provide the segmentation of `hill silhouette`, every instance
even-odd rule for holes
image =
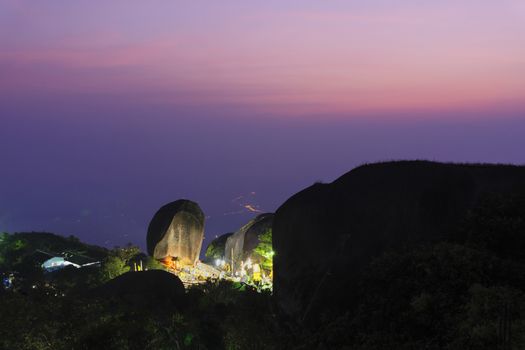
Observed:
[[[273,243],[276,254],[274,264],[275,274],[274,285],[276,298],[286,313],[298,319],[317,318],[322,309],[325,313],[343,314],[354,306],[357,286],[365,268],[377,257],[388,251],[425,244],[444,242],[455,242],[464,243],[467,237],[459,228],[470,212],[488,198],[517,196],[525,194],[525,167],[506,165],[462,164],[447,164],[425,161],[398,161],[365,165],[354,169],[329,184],[315,184],[291,197],[276,212],[273,228]],[[518,239],[525,240],[525,232]]]
[[[101,247],[84,243],[74,236],[65,237],[51,233],[45,232],[19,232],[11,235],[7,234],[0,235],[0,272],[4,271],[15,270],[28,274],[41,271],[40,263],[54,256],[67,256],[79,264],[84,264],[105,259],[108,256],[109,250]]]

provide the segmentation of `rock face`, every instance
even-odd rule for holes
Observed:
[[[272,228],[274,213],[265,213],[258,216],[242,227],[227,239],[225,247],[225,259],[232,267],[233,272],[236,272],[240,267],[241,261],[248,259],[259,242],[259,236]]]
[[[500,195],[525,194],[525,167],[496,165],[475,165],[445,164],[421,161],[402,161],[367,165],[356,168],[330,184],[316,184],[298,193],[286,201],[276,212],[273,226],[274,268],[274,293],[283,310],[297,319],[305,320],[323,312],[344,313],[352,308],[352,294],[354,283],[372,259],[388,250],[422,243],[453,239],[454,231],[470,209],[474,208],[484,196],[494,194]]]
[[[94,296],[107,298],[111,298],[137,306],[149,309],[162,309],[168,307],[180,307],[184,306],[185,292],[184,286],[179,278],[173,274],[160,270],[152,270],[140,272],[128,272],[113,279],[94,290]]]
[[[185,264],[194,265],[199,256],[202,244],[204,232],[204,214],[197,203],[187,200],[179,200],[168,204],[159,209],[149,224],[147,238],[147,245],[148,253],[156,259],[160,260],[169,257],[178,258],[181,264]]]

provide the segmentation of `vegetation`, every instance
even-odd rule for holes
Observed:
[[[225,253],[225,247],[227,239],[234,233],[228,233],[218,237],[211,242],[206,249],[205,254],[205,258],[206,262],[210,263],[214,263],[218,259],[224,259]]]
[[[129,244],[125,247],[116,247],[110,251],[107,257],[104,261],[103,266],[101,270],[101,278],[103,281],[107,281],[125,273],[135,268],[133,264],[137,262],[137,258],[141,258],[143,255],[138,247]]]
[[[35,289],[26,295],[19,293],[5,292],[0,299],[0,307],[3,317],[0,318],[0,349],[52,349],[56,350],[67,349],[264,349],[271,349],[277,347],[277,341],[268,327],[276,324],[269,311],[270,296],[248,290],[243,292],[236,289],[232,284],[223,281],[219,283],[211,283],[191,289],[186,296],[185,308],[165,310],[165,312],[134,307],[126,302],[76,295],[57,296],[47,293],[45,289]]]
[[[106,259],[102,272],[104,280],[109,280],[114,278],[126,272],[130,271],[130,267],[127,265],[126,261],[116,256],[110,256]]]
[[[101,296],[98,292],[104,282],[132,269],[141,260],[149,269],[157,263],[143,255],[138,248],[131,246],[109,250],[85,245],[74,239],[45,234],[0,234],[0,271],[4,275],[17,272],[13,288],[0,289],[0,349],[317,349],[358,349],[363,350],[396,349],[525,349],[525,196],[487,196],[443,240],[420,243],[384,252],[364,267],[351,289],[345,291],[349,299],[345,314],[324,307],[315,323],[307,323],[302,318],[287,317],[276,305],[270,292],[257,293],[249,287],[223,281],[205,283],[191,288],[175,304],[155,299],[156,307],[140,307],[140,300]],[[101,268],[66,269],[50,274],[42,274],[40,267],[41,257],[33,252],[44,249],[55,252],[64,251],[81,253],[86,256],[97,256],[103,263]],[[262,268],[272,269],[271,229],[263,234],[255,251],[263,259]],[[334,286],[321,284],[321,289]]]
[[[485,197],[477,207],[472,210],[461,224],[442,241],[425,243],[389,251],[375,258],[362,272],[355,284],[355,289],[347,292],[349,296],[348,313],[343,315],[327,310],[321,313],[321,319],[314,327],[296,322],[292,323],[292,337],[288,338],[292,344],[302,343],[304,349],[319,348],[386,349],[525,349],[525,260],[521,248],[525,242],[525,197],[516,196],[504,197],[491,195]]]
[[[26,290],[36,285],[52,285],[61,289],[62,293],[96,287],[107,281],[133,269],[142,262],[142,266],[148,269],[164,269],[164,267],[154,259],[143,254],[138,247],[129,244],[125,247],[116,247],[110,250],[103,248],[82,243],[75,237],[71,236],[66,238],[49,233],[32,233],[0,234],[0,276],[4,278],[14,274],[14,288],[18,290]],[[100,265],[78,269],[73,267],[48,274],[44,274],[41,265],[46,260],[54,256],[65,256],[81,265],[87,263],[100,262]]]
[[[259,243],[254,250],[254,252],[260,259],[262,268],[267,271],[273,271],[273,259],[274,253],[272,245],[272,231],[273,230],[269,229],[259,236]]]

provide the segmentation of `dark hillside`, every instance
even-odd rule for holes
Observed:
[[[356,283],[364,268],[376,257],[387,251],[443,241],[465,243],[468,234],[459,228],[473,209],[479,207],[486,198],[495,197],[508,198],[525,194],[525,167],[502,165],[481,165],[447,164],[423,161],[402,161],[367,165],[356,168],[330,184],[316,184],[294,195],[277,210],[273,228],[273,242],[276,253],[274,289],[279,303],[288,314],[303,321],[318,314],[322,308],[326,312],[343,313],[355,304],[354,296]],[[517,240],[525,240],[525,231]]]
[[[45,232],[22,232],[11,234],[2,234],[0,238],[0,271],[13,270],[17,270],[20,266],[33,260],[40,270],[39,264],[53,256],[74,255],[74,257],[80,264],[102,259],[106,258],[109,252],[107,249],[97,246],[86,244],[80,241],[74,236],[65,237]]]

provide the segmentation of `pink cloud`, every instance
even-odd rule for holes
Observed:
[[[2,91],[30,88],[41,90],[131,94],[141,97],[147,103],[163,104],[228,105],[265,112],[294,113],[325,113],[366,112],[414,109],[465,108],[469,106],[494,105],[525,98],[525,44],[520,32],[525,26],[514,21],[497,29],[485,26],[487,13],[477,19],[467,19],[451,13],[451,4],[426,13],[422,8],[372,12],[290,11],[273,17],[271,13],[251,14],[258,25],[242,30],[247,21],[236,22],[215,31],[167,32],[138,39],[128,37],[114,28],[105,28],[87,35],[72,33],[46,44],[4,48],[0,53],[0,69],[4,78],[0,83]]]

